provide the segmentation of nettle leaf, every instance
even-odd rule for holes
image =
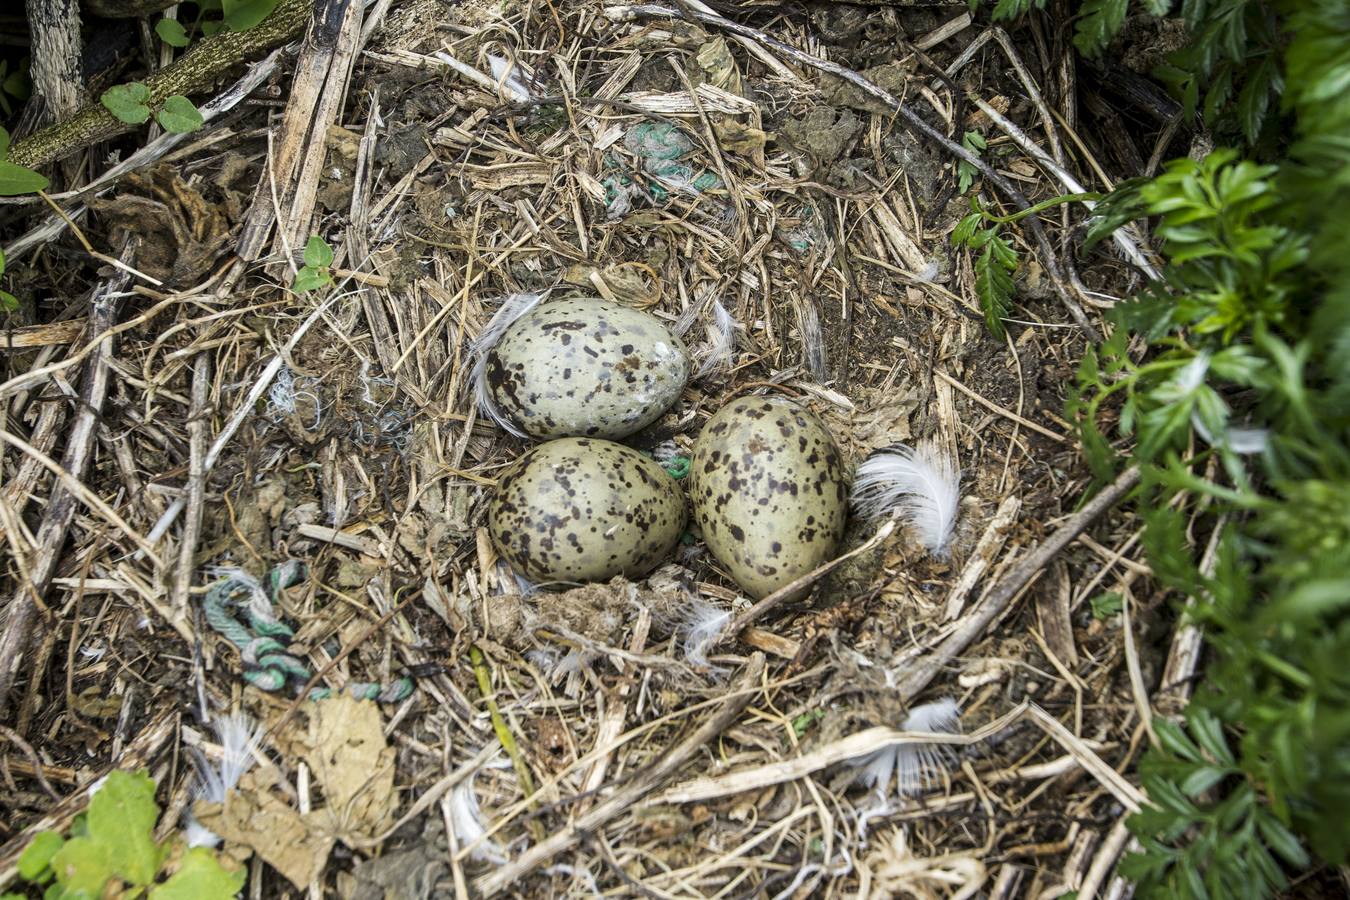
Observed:
[[[306,266],[318,268],[331,266],[334,258],[333,250],[322,237],[315,235],[309,238],[303,251],[303,259]]]
[[[264,20],[277,6],[279,0],[223,0],[221,6],[225,24],[231,31],[238,32],[245,31],[252,28]]]
[[[38,882],[43,874],[49,867],[52,859],[64,844],[64,840],[59,833],[52,831],[38,832],[20,857],[17,864],[18,873],[25,881]]]
[[[138,885],[147,885],[153,881],[161,860],[161,851],[153,836],[153,829],[159,813],[154,797],[156,788],[155,783],[146,772],[131,773],[119,770],[111,773],[107,780],[90,801],[87,823],[89,839],[108,848],[114,872],[125,881]]]
[[[1085,0],[1080,9],[1082,16],[1078,23],[1074,40],[1075,47],[1086,56],[1094,56],[1109,43],[1123,25],[1128,9],[1128,0]]]
[[[214,852],[203,847],[186,850],[177,870],[168,880],[152,889],[149,894],[150,900],[230,900],[244,885],[246,874],[244,869],[227,870],[222,865]]]
[[[175,95],[167,98],[156,116],[156,121],[170,133],[188,133],[201,128],[205,121],[199,110],[185,96]]]
[[[155,26],[155,31],[162,41],[170,46],[180,48],[188,46],[190,42],[186,31],[181,22],[176,19],[159,19]]]

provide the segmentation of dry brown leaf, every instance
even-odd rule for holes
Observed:
[[[310,723],[303,753],[323,791],[326,806],[314,814],[326,816],[329,829],[339,838],[350,835],[368,839],[384,831],[391,824],[395,806],[394,783],[394,750],[388,746],[383,731],[383,722],[378,706],[372,701],[358,701],[344,694],[307,705]]]
[[[193,813],[200,823],[231,843],[250,848],[298,888],[304,890],[322,871],[335,841],[319,811],[302,815],[271,793],[249,773],[242,778],[238,790],[230,793],[226,805],[198,802]]]

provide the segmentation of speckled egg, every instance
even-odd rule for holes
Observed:
[[[544,439],[573,436],[621,439],[651,424],[674,403],[690,377],[690,361],[684,344],[653,316],[619,303],[593,298],[571,298],[541,304],[510,325],[485,359],[486,388],[501,415],[527,436]]]
[[[683,532],[686,520],[685,500],[675,481],[656,462],[623,445],[601,440],[566,438],[542,444],[521,457],[501,475],[488,511],[489,534],[498,552],[520,574],[538,583],[605,581],[619,574],[634,577],[646,574],[669,555]]]
[[[771,397],[744,397],[727,404],[708,421],[694,445],[691,457],[691,492],[694,515],[710,551],[744,591],[759,599],[809,572],[833,556],[844,531],[847,509],[847,483],[839,449],[821,421],[811,412],[786,399]]]

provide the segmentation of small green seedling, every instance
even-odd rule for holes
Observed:
[[[951,239],[954,246],[967,246],[978,253],[974,262],[977,295],[986,324],[993,336],[1001,340],[1005,333],[1003,320],[1010,313],[1014,289],[1013,276],[1019,266],[1019,255],[1012,243],[1001,235],[1001,227],[1063,203],[1098,199],[1098,194],[1087,193],[1052,197],[1027,209],[1005,216],[994,215],[983,208],[977,197],[971,196],[972,212],[960,220],[952,232]]]
[[[19,877],[33,886],[43,888],[43,900],[89,900],[109,896],[132,898],[144,896],[152,900],[229,900],[244,886],[245,870],[224,868],[214,852],[206,848],[184,848],[177,837],[158,844],[153,835],[160,811],[154,799],[156,785],[145,770],[135,773],[113,771],[91,799],[87,813],[75,820],[67,837],[53,831],[38,832],[16,864]],[[24,894],[6,893],[0,900],[24,900]]]
[[[962,194],[967,193],[973,184],[979,170],[971,163],[964,160],[958,160],[957,172],[958,176],[958,191]],[[967,131],[963,137],[961,146],[978,158],[988,146],[983,135],[975,131]]]
[[[151,94],[149,87],[140,81],[111,87],[100,96],[100,103],[118,119],[125,123],[135,125],[144,123],[150,118],[152,111],[150,106]],[[154,112],[155,120],[167,131],[173,133],[189,133],[203,126],[204,120],[199,110],[184,96],[174,95],[165,99],[158,111]]]
[[[298,270],[292,284],[292,289],[298,293],[303,293],[314,290],[332,283],[331,267],[334,257],[331,247],[320,237],[316,235],[309,238],[303,253],[304,266]]]
[[[1123,596],[1117,592],[1108,592],[1092,597],[1090,601],[1093,617],[1099,620],[1105,620],[1121,613],[1123,609]]]

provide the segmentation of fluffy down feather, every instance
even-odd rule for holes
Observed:
[[[877,520],[897,515],[918,533],[923,544],[932,554],[945,555],[958,508],[960,474],[954,463],[931,444],[923,444],[916,448],[903,445],[873,454],[859,465],[856,471],[851,501],[855,512],[867,520]]]

